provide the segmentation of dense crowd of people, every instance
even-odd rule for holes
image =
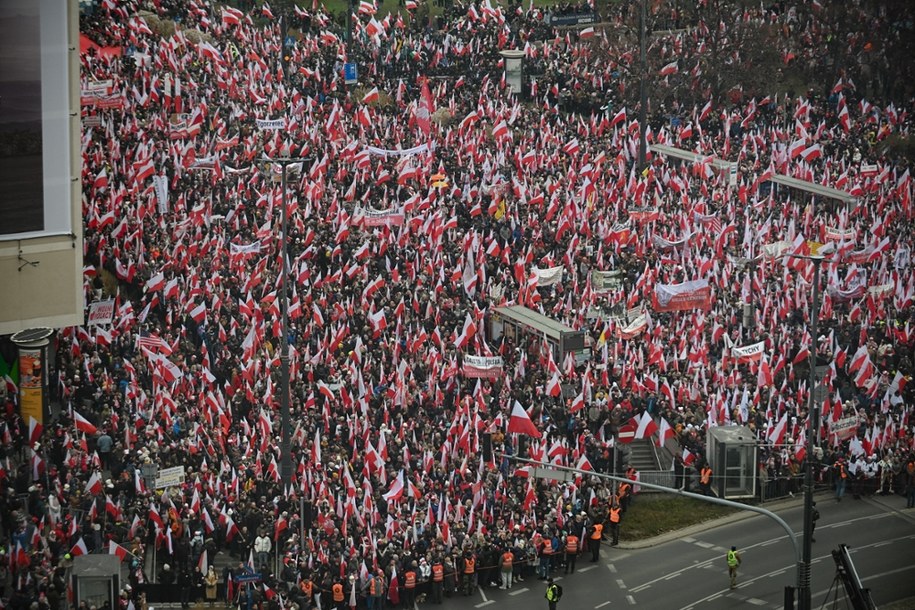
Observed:
[[[650,152],[639,168],[638,46],[629,36],[606,36],[609,27],[634,20],[634,6],[612,6],[597,28],[551,28],[533,7],[453,3],[439,30],[410,18],[415,2],[386,17],[359,3],[351,43],[333,15],[312,6],[281,15],[264,3],[241,10],[199,0],[104,1],[81,18],[84,125],[81,144],[87,302],[115,298],[112,324],[61,330],[53,387],[61,412],[42,426],[18,416],[11,392],[3,424],[2,521],[10,586],[0,591],[10,608],[56,610],[65,599],[74,554],[115,552],[130,568],[120,605],[142,607],[153,583],[192,599],[289,608],[409,605],[572,569],[582,551],[598,558],[602,536],[615,544],[633,488],[584,475],[573,482],[535,480],[513,455],[590,470],[623,472],[610,458],[618,429],[647,415],[682,473],[703,465],[707,428],[741,423],[756,432],[764,450],[759,469],[775,482],[814,458],[823,482],[853,476],[856,492],[915,493],[913,430],[913,206],[909,159],[900,147],[911,135],[912,80],[889,80],[880,65],[912,26],[912,10],[880,11],[878,1],[849,3],[868,19],[834,19],[819,3],[802,1],[730,10],[712,1],[674,19],[690,29],[654,34],[650,62],[654,91],[647,139],[697,153],[693,163]],[[739,69],[748,61],[728,32],[750,27],[777,31],[791,61],[829,75],[830,85],[801,92],[720,90],[707,56]],[[491,313],[509,304],[525,305],[587,334],[588,357],[576,361],[534,335],[492,338]],[[281,481],[282,268],[288,269],[292,483]],[[817,455],[805,456],[810,353],[824,364],[827,390]],[[520,48],[537,70],[513,96],[499,50]],[[777,173],[842,190],[854,199],[831,199],[772,183]],[[495,380],[470,376],[466,356],[502,357],[501,373]],[[818,333],[811,336],[809,310],[816,254],[823,255]],[[183,483],[155,490],[156,471],[183,466]],[[358,86],[344,83],[344,62],[358,64]],[[284,195],[278,158],[291,159]],[[232,567],[211,569],[220,553],[232,555]],[[520,416],[536,428],[521,435],[512,424]],[[737,163],[735,177],[716,162]]]

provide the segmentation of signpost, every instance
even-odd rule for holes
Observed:
[[[258,582],[262,580],[262,574],[255,572],[245,572],[234,577],[235,582],[240,583],[254,582]]]
[[[344,63],[344,80],[345,84],[350,85],[356,84],[358,81],[358,72],[356,63]]]
[[[572,472],[550,468],[538,467],[533,467],[531,470],[531,475],[536,478],[563,481],[574,481],[576,474]]]

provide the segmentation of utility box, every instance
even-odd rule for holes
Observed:
[[[77,607],[80,601],[87,601],[90,607],[100,608],[107,602],[109,608],[118,608],[120,585],[120,558],[116,555],[104,553],[75,556],[71,573],[71,584],[73,595],[73,607]]]
[[[754,433],[745,426],[710,427],[707,433],[707,457],[713,472],[712,485],[720,498],[729,499],[737,499],[755,497],[756,493],[757,467],[757,441]]]

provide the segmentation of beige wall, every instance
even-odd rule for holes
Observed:
[[[68,0],[69,17],[68,22],[68,50],[70,97],[70,202],[73,225],[71,235],[55,235],[22,240],[16,239],[0,241],[0,335],[10,334],[26,328],[41,326],[56,328],[83,324],[85,313],[82,286],[82,261],[83,241],[80,174],[80,150],[78,5],[75,0]],[[34,266],[25,263],[26,261],[39,263]]]

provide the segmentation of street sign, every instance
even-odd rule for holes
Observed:
[[[358,82],[358,78],[357,63],[344,63],[344,78],[345,84],[350,85],[354,84]]]
[[[234,577],[235,582],[240,583],[254,582],[258,582],[262,580],[262,573],[242,573]]]
[[[575,478],[575,473],[568,471],[562,471],[550,468],[535,467],[531,469],[531,475],[536,478],[547,479],[561,481],[573,481]]]
[[[637,429],[637,425],[634,419],[631,419],[619,427],[617,434],[617,440],[621,443],[629,444],[628,443],[634,442]]]
[[[181,485],[185,482],[185,470],[184,466],[160,469],[155,480],[155,489],[159,489],[169,487]]]

